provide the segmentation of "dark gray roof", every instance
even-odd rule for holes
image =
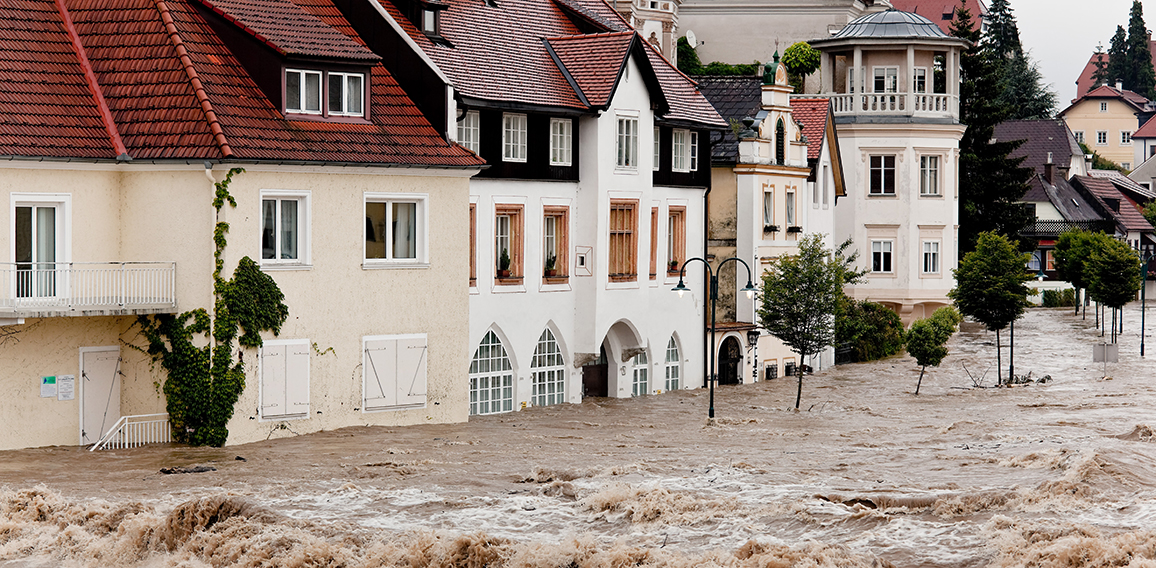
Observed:
[[[1054,177],[1055,184],[1048,184],[1042,175],[1036,173],[1029,182],[1029,190],[1021,200],[1025,202],[1050,202],[1058,210],[1065,220],[1072,221],[1100,220],[1104,218],[1084,197],[1065,180],[1061,177]]]
[[[695,76],[700,91],[726,121],[733,119],[740,121],[745,117],[754,117],[761,109],[761,92],[762,78],[755,76]],[[736,163],[738,154],[738,142],[733,130],[712,132],[712,163]]]
[[[830,39],[859,38],[950,38],[937,25],[926,18],[918,14],[891,9],[885,11],[868,14],[856,19],[849,23]]]
[[[995,141],[1010,142],[1016,140],[1026,140],[1021,146],[1010,153],[1009,157],[1026,157],[1021,166],[1033,168],[1036,173],[1043,173],[1048,154],[1052,153],[1052,160],[1057,168],[1068,167],[1071,163],[1073,156],[1077,155],[1082,159],[1083,153],[1063,119],[1032,119],[1030,120],[1009,120],[997,125],[994,132]]]

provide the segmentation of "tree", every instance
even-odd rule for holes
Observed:
[[[896,312],[881,304],[869,301],[855,301],[849,299],[836,318],[836,338],[839,344],[851,347],[856,361],[861,362],[876,360],[899,353],[902,349],[904,341],[904,326]]]
[[[790,82],[796,93],[803,93],[805,77],[819,69],[821,62],[821,53],[806,42],[802,41],[793,44],[785,50],[782,59],[782,64],[786,66],[790,78]]]
[[[1125,82],[1129,73],[1128,67],[1127,44],[1127,37],[1126,32],[1122,26],[1117,26],[1116,32],[1111,39],[1108,54],[1109,59],[1107,69],[1108,83],[1114,86],[1118,82]],[[1129,86],[1125,83],[1125,87]]]
[[[991,45],[994,55],[1002,59],[1009,59],[1018,53],[1022,53],[1022,47],[1017,25],[1008,0],[993,0],[988,11],[988,26],[986,39]]]
[[[702,65],[695,48],[690,46],[688,41],[685,37],[681,37],[676,41],[677,53],[677,66],[680,71],[689,75],[700,74]]]
[[[1101,85],[1109,83],[1108,62],[1106,61],[1102,43],[1097,45],[1092,63],[1095,69],[1091,78],[1091,83],[1088,88],[1088,92]],[[1077,93],[1078,97],[1088,93]]]
[[[916,362],[921,366],[921,371],[915,394],[919,394],[922,379],[927,366],[938,366],[948,353],[946,346],[947,342],[956,330],[956,326],[961,322],[962,316],[954,307],[946,306],[936,310],[931,317],[915,321],[906,335],[906,345],[908,353],[916,358]]]
[[[1089,294],[1096,302],[1118,310],[1134,298],[1141,285],[1140,260],[1135,250],[1123,242],[1107,235],[1096,240],[1086,263]],[[1113,313],[1112,338],[1115,343],[1115,313]]]
[[[1142,214],[1148,222],[1154,226],[1156,226],[1156,201],[1150,201],[1149,203],[1145,204],[1142,210]]]
[[[1023,52],[1019,50],[1003,63],[1000,87],[999,104],[1009,110],[1008,119],[1045,119],[1054,115],[1057,103],[1057,94],[1043,84],[1043,77],[1037,63],[1033,61]]]
[[[995,232],[1009,236],[1017,234],[1032,217],[1018,202],[1027,191],[1032,169],[1019,166],[1025,158],[1009,158],[1008,154],[1020,146],[1023,140],[992,142],[995,126],[1007,118],[1008,111],[992,93],[999,93],[999,66],[991,48],[974,28],[969,10],[959,6],[952,27],[952,35],[968,40],[972,45],[961,53],[960,119],[967,127],[960,144],[959,206],[960,254],[974,249],[977,237],[981,232]]]
[[[1094,239],[1091,232],[1078,230],[1069,230],[1060,235],[1055,245],[1054,254],[1057,273],[1060,278],[1072,284],[1076,291],[1076,315],[1080,311],[1079,290],[1087,288],[1088,284],[1085,268],[1085,263],[1089,256],[1093,247]]]
[[[781,256],[771,261],[762,277],[761,305],[758,311],[761,326],[801,356],[800,363],[807,357],[817,354],[834,343],[833,317],[846,273],[841,259],[834,256],[822,246],[822,234],[808,234],[798,243],[798,254]],[[797,365],[798,387],[795,409],[799,410],[803,377],[803,364]]]
[[[1029,255],[1017,251],[1017,245],[1002,235],[986,232],[979,234],[975,251],[967,253],[953,272],[956,280],[956,286],[948,293],[961,313],[983,324],[990,331],[996,331],[997,357],[997,376],[1002,385],[1001,360],[999,332],[1020,317],[1029,304],[1026,298],[1030,291],[1024,283],[1033,277],[1024,269]]]
[[[1151,99],[1156,97],[1156,73],[1153,69],[1147,29],[1143,19],[1142,6],[1140,0],[1133,0],[1129,18],[1128,35],[1126,46],[1127,56],[1127,75],[1125,81],[1126,88]]]

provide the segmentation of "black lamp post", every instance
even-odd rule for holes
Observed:
[[[680,297],[690,289],[685,286],[683,278],[686,266],[693,261],[699,261],[704,264],[710,278],[709,299],[711,303],[711,342],[709,387],[710,391],[708,417],[713,419],[715,415],[714,406],[714,388],[716,380],[715,330],[716,324],[716,309],[718,297],[718,275],[704,258],[695,257],[685,261],[680,268],[680,279],[676,287],[671,290],[678,293]],[[748,298],[752,298],[756,290],[752,283],[750,266],[740,258],[731,257],[719,263],[719,271],[728,262],[735,261],[744,265],[748,273],[748,283],[741,291],[746,293]]]
[[[1146,247],[1145,251],[1141,253],[1141,279],[1141,289],[1142,311],[1140,353],[1142,357],[1145,355],[1145,339],[1146,291],[1146,283],[1149,270],[1149,263],[1154,258],[1153,247]]]

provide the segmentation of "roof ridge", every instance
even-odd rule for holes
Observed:
[[[155,5],[159,12],[166,31],[175,49],[199,103],[208,123],[209,128],[220,151],[226,157],[233,157],[233,152],[224,134],[221,124],[216,115],[211,103],[189,55],[180,36],[165,0],[154,0]]]
[[[80,66],[84,72],[85,80],[97,105],[101,120],[109,136],[111,143],[119,161],[127,161],[131,159],[118,131],[116,125],[85,51],[67,8],[62,0],[54,0],[73,48],[77,55]]]
[[[633,29],[626,31],[613,31],[607,32],[585,33],[573,34],[561,36],[556,36],[544,38],[544,39],[549,41],[558,40],[575,40],[596,37],[604,37],[624,35],[630,35],[636,33]]]

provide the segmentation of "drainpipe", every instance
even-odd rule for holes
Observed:
[[[708,178],[706,189],[704,193],[704,219],[703,258],[709,261],[709,214],[710,210],[709,197],[712,189],[711,178]],[[708,334],[704,331],[703,338],[704,358],[703,363],[704,375],[704,381],[709,382],[711,369],[708,362],[712,354],[709,349]],[[708,270],[704,270],[704,289],[706,293],[705,298],[709,300],[711,283]],[[710,321],[710,315],[704,302],[703,323],[703,329],[708,330]],[[707,155],[710,155],[709,133],[707,139]]]

